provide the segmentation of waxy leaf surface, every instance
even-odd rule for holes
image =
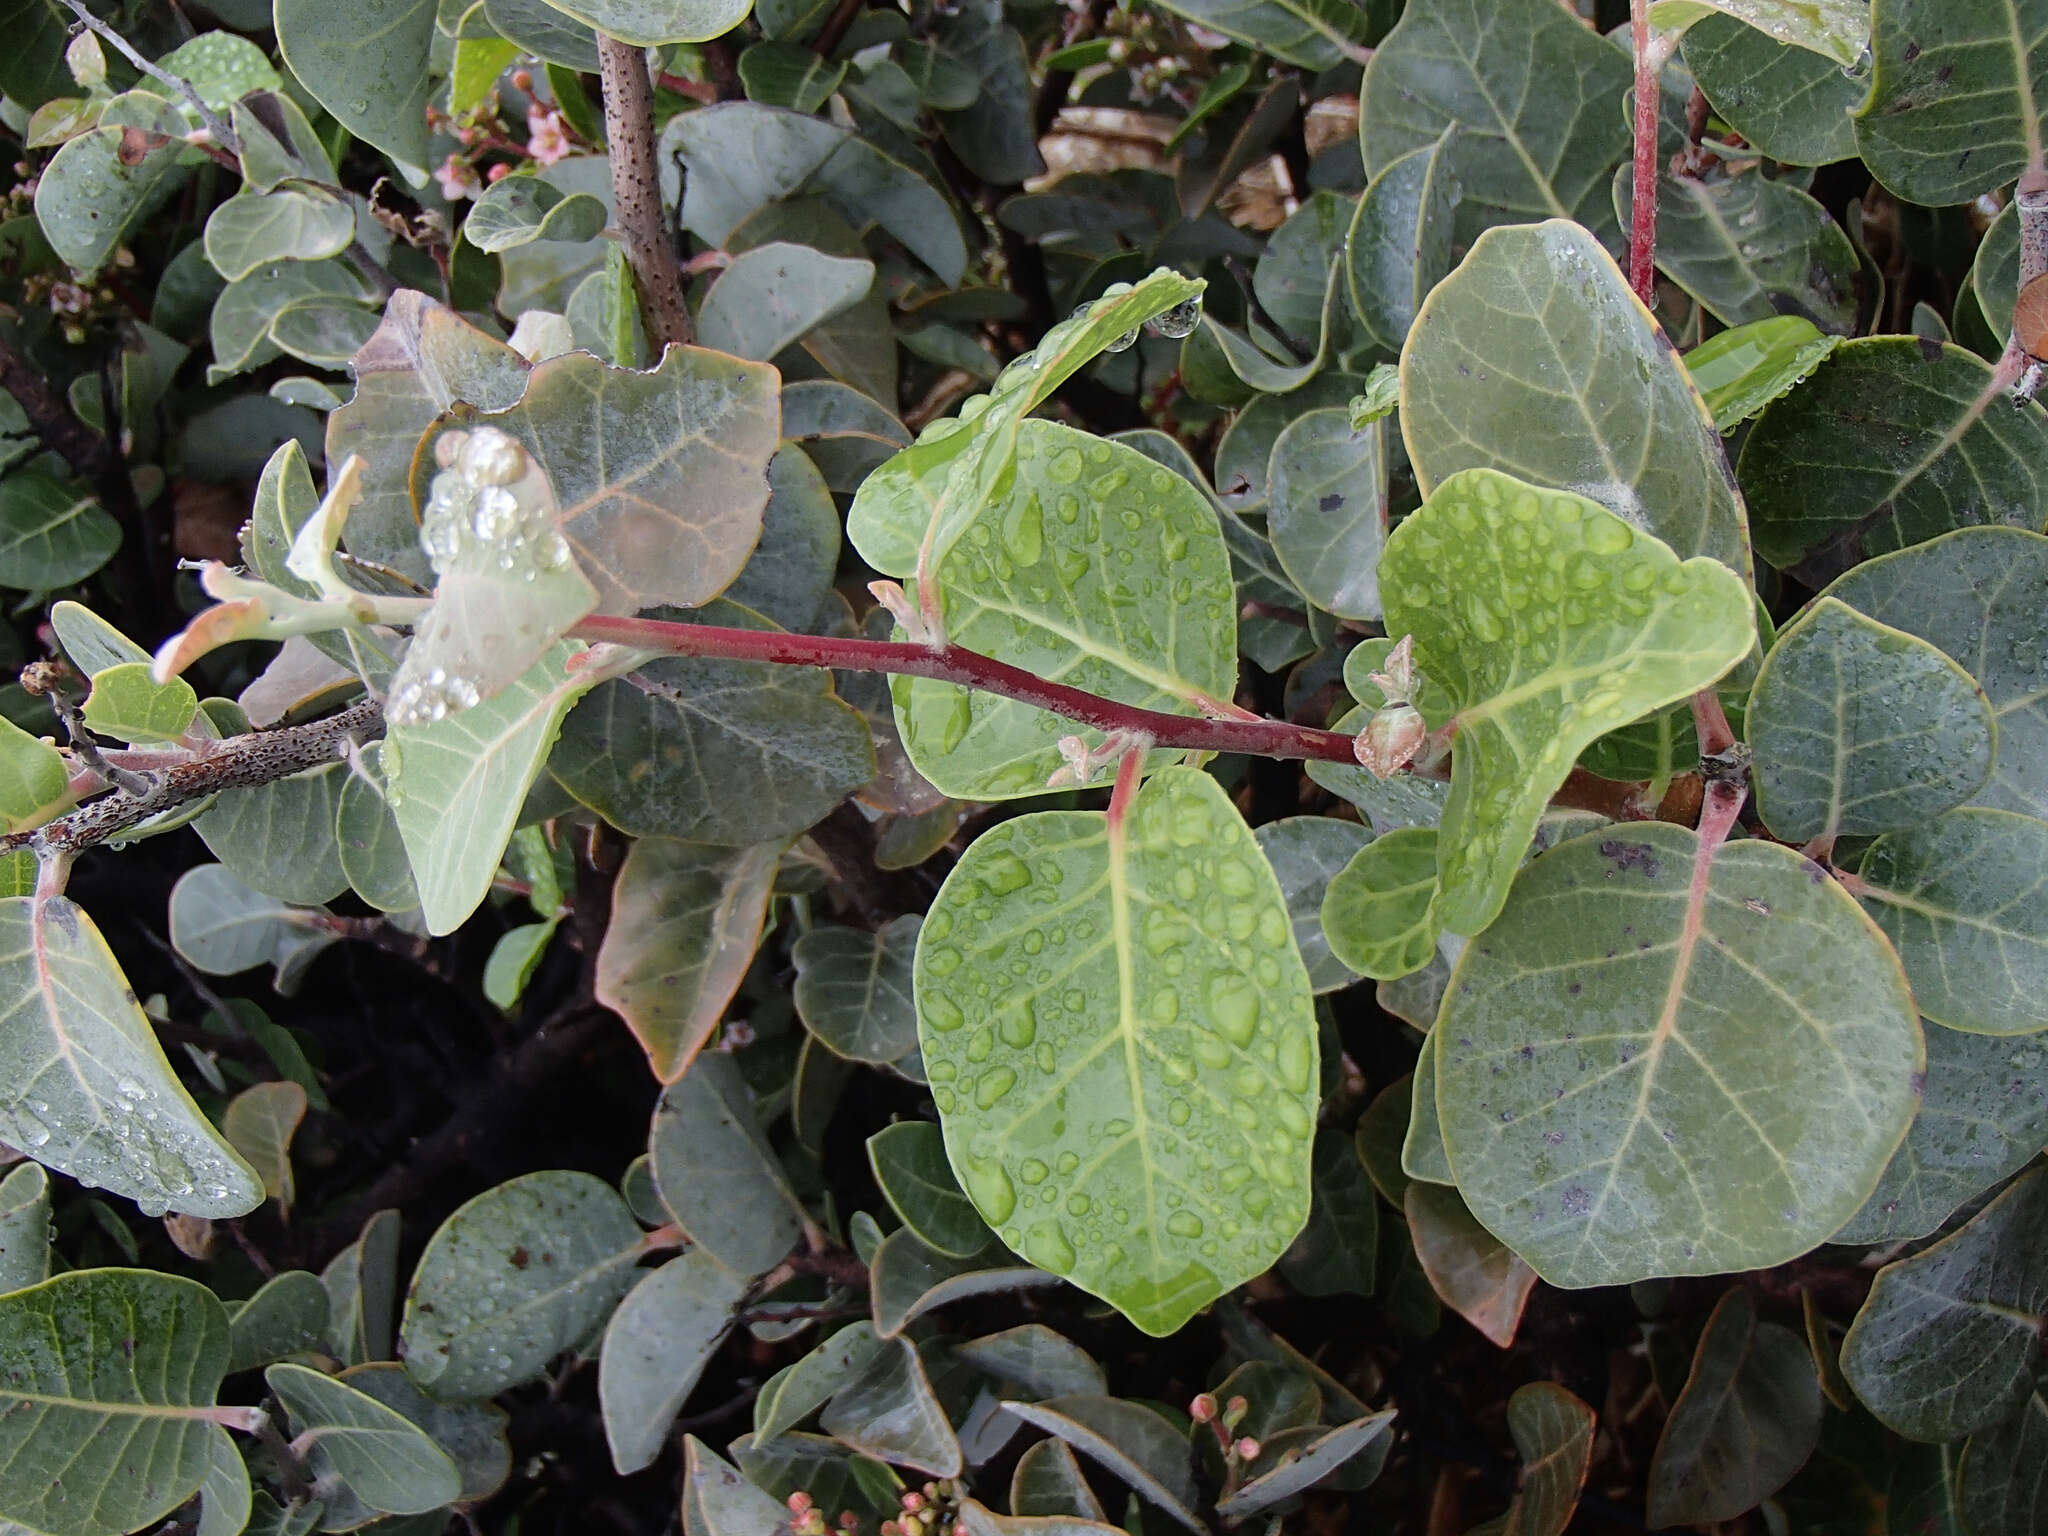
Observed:
[[[1318,1052],[1308,984],[1277,883],[1240,818],[1212,777],[1173,767],[1141,788],[1118,832],[1098,813],[1049,811],[1007,821],[975,841],[942,888],[922,931],[915,970],[921,1043],[955,1171],[983,1218],[1032,1262],[1110,1301],[1148,1333],[1166,1335],[1225,1290],[1271,1265],[1306,1219]]]
[[[1580,1286],[1762,1267],[1787,1261],[1832,1236],[1864,1204],[1909,1126],[1925,1061],[1918,1020],[1895,956],[1848,895],[1792,850],[1750,839],[1707,851],[1695,833],[1658,822],[1587,833],[1532,862],[1497,924],[1465,947],[1436,1027],[1437,1098],[1450,1165],[1474,1214],[1555,1284]]]

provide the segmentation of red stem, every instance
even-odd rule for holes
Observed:
[[[1121,730],[1147,735],[1158,747],[1356,763],[1351,736],[1270,719],[1220,719],[1178,715],[1120,704],[1069,686],[1040,679],[1022,669],[956,645],[931,648],[914,643],[811,636],[595,614],[579,622],[571,632],[580,639],[659,653],[920,676],[954,683],[1023,702],[1106,732]]]
[[[1659,77],[1656,59],[1652,56],[1649,11],[1651,0],[1632,0],[1631,13],[1635,76],[1632,212],[1630,238],[1629,282],[1646,308],[1655,306],[1654,257],[1656,235],[1658,182]]]
[[[1713,757],[1725,752],[1735,744],[1735,737],[1717,693],[1711,688],[1693,695],[1691,703],[1701,757]]]

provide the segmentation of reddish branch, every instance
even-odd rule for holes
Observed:
[[[1649,18],[1650,0],[1631,0],[1632,42],[1635,64],[1633,170],[1629,274],[1630,285],[1646,307],[1654,306],[1654,254],[1657,224],[1659,97],[1660,92],[1658,62],[1653,52]]]
[[[1126,731],[1150,736],[1159,747],[1356,763],[1352,736],[1277,720],[1214,719],[1186,716],[1120,704],[1066,685],[1047,681],[1019,668],[954,644],[933,649],[916,643],[801,635],[611,616],[590,616],[572,630],[578,638],[660,653],[919,676],[959,684],[1023,702],[1103,731]]]

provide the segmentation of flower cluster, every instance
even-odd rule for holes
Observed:
[[[449,132],[461,147],[450,153],[434,173],[443,195],[451,202],[480,196],[486,185],[497,182],[523,162],[544,167],[564,160],[583,143],[560,109],[531,97],[535,82],[530,71],[521,68],[510,75],[510,85],[527,96],[525,136],[522,141],[503,116],[495,95],[473,110],[451,119],[430,109],[430,121]]]

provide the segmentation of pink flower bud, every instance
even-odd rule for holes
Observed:
[[[1213,1395],[1205,1392],[1197,1395],[1190,1403],[1190,1415],[1196,1423],[1208,1423],[1215,1419],[1219,1411],[1217,1401]]]
[[[1246,1462],[1254,1461],[1260,1453],[1260,1444],[1255,1438],[1245,1437],[1237,1441],[1233,1449],[1240,1460]]]

